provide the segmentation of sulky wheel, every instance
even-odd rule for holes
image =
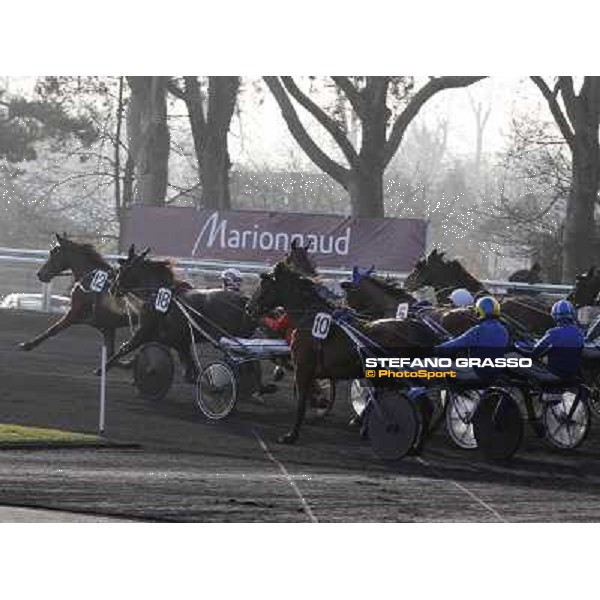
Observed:
[[[144,345],[138,352],[134,360],[133,369],[133,374],[134,384],[137,389],[140,396],[145,399],[155,401],[161,400],[168,392],[172,384],[174,376],[174,363],[170,349],[159,343],[153,342]]]
[[[506,460],[512,457],[519,447],[523,436],[523,422],[520,410],[516,401],[507,391],[499,388],[489,388],[483,395],[473,417],[473,429],[476,442],[484,457],[489,460]]]
[[[197,379],[195,389],[195,403],[206,417],[212,420],[221,420],[228,416],[236,405],[238,394],[238,381],[234,367],[223,361],[214,361],[206,365],[201,371]]]
[[[421,434],[422,424],[418,411],[415,407],[414,403],[410,401],[406,393],[402,393],[397,390],[381,388],[376,392],[376,398],[370,403],[366,414],[367,418],[367,429],[369,440],[376,455],[383,460],[392,461],[401,459],[414,447]]]
[[[578,395],[577,390],[566,390],[558,396],[553,393],[553,397],[558,399],[554,401],[545,401],[543,396],[542,420],[545,429],[547,441],[555,447],[563,449],[573,449],[579,446],[586,438],[590,423],[590,412],[585,393],[580,389]]]
[[[350,382],[348,394],[348,398],[350,406],[354,415],[360,417],[364,411],[373,393],[373,388],[367,385],[365,379],[355,379]]]
[[[448,434],[455,445],[462,449],[471,450],[477,448],[477,441],[474,433],[472,419],[480,400],[480,394],[475,390],[466,390],[460,391],[452,390],[448,392],[449,399],[446,411],[446,426]]]

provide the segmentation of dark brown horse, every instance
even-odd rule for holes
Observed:
[[[298,405],[295,422],[290,431],[278,440],[283,443],[292,443],[296,441],[304,419],[312,388],[315,379],[355,379],[364,377],[361,362],[353,344],[336,324],[332,324],[327,339],[319,341],[312,336],[312,326],[317,312],[331,312],[335,309],[319,292],[319,283],[282,263],[278,263],[272,273],[261,275],[260,283],[248,305],[248,312],[255,317],[264,314],[276,306],[284,306],[295,330],[292,338],[291,351],[295,369],[295,381]],[[395,354],[402,348],[409,354],[413,349],[429,353],[438,340],[435,334],[423,324],[413,320],[383,319],[371,322],[357,320],[355,324],[371,339],[383,347],[394,349]]]
[[[115,278],[115,271],[111,266],[91,245],[79,243],[70,240],[64,235],[55,234],[58,243],[50,252],[49,258],[39,270],[37,276],[44,283],[48,283],[57,276],[71,272],[75,280],[71,293],[71,303],[69,311],[42,333],[30,340],[20,344],[20,348],[29,352],[47,339],[56,335],[73,325],[87,324],[101,332],[109,355],[114,353],[116,329],[130,325],[137,320],[137,314],[126,306],[125,302],[112,296],[108,290],[109,282]],[[91,288],[94,277],[98,271],[103,271],[108,277],[102,292],[95,292]]]
[[[440,304],[450,304],[449,296],[455,288],[464,288],[468,290],[475,296],[489,293],[479,280],[473,276],[456,260],[447,260],[444,253],[434,248],[428,256],[419,260],[404,282],[406,289],[411,292],[426,287],[431,287],[435,289],[437,299]]]
[[[587,306],[593,306],[598,304],[598,295],[600,292],[600,271],[593,267],[591,267],[588,272],[577,275],[575,285],[573,289],[566,298],[571,301],[576,308]]]
[[[477,322],[473,310],[466,308],[436,307],[432,306],[420,307],[416,298],[401,285],[398,281],[388,277],[381,277],[375,274],[373,270],[362,271],[354,267],[352,279],[341,284],[346,294],[348,305],[362,316],[369,319],[392,318],[396,316],[397,308],[400,303],[405,303],[409,305],[409,309],[414,309],[430,318],[441,326],[452,335],[459,335]]]
[[[316,276],[317,274],[316,266],[309,254],[310,244],[303,246],[299,245],[294,238],[290,246],[290,249],[284,258],[284,262],[289,266],[306,275],[312,276]]]
[[[489,293],[480,281],[471,275],[458,260],[445,260],[444,253],[434,249],[426,258],[419,260],[405,282],[405,286],[410,292],[426,286],[434,287],[439,302],[446,302],[450,293],[457,288],[465,288],[475,295],[483,295]],[[543,300],[527,296],[507,296],[501,299],[502,314],[513,322],[514,326],[519,329],[537,334],[542,334],[555,324],[550,315],[550,308]]]
[[[248,317],[245,311],[247,298],[238,293],[222,289],[200,290],[177,278],[171,261],[146,259],[147,250],[139,255],[132,255],[121,261],[112,289],[118,297],[126,295],[136,297],[142,304],[140,311],[140,325],[132,337],[114,354],[107,360],[107,368],[113,366],[117,360],[149,342],[158,342],[176,350],[184,367],[187,381],[194,381],[196,373],[196,364],[192,357],[192,339],[191,326],[178,302],[207,333],[218,340],[224,332],[237,337],[249,337],[256,328],[256,321]],[[172,299],[164,313],[157,311],[154,304],[161,287],[172,291]],[[204,341],[203,336],[195,332],[195,342]]]
[[[540,264],[536,262],[530,269],[523,269],[516,271],[509,276],[508,279],[509,282],[516,282],[532,284],[543,282],[541,277],[542,269]]]

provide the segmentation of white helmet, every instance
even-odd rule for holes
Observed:
[[[239,291],[241,287],[242,280],[242,276],[241,272],[237,269],[233,268],[226,268],[221,274],[221,279],[225,288],[229,290]]]
[[[454,306],[459,307],[459,308],[472,306],[474,303],[474,299],[472,295],[468,290],[463,288],[459,288],[454,290],[450,295],[450,299]]]

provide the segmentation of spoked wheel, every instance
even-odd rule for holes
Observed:
[[[336,397],[336,384],[335,380],[329,379],[321,379],[319,380],[315,380],[313,387],[313,405],[315,409],[315,413],[317,417],[322,418],[331,413]]]
[[[473,425],[473,416],[480,401],[480,395],[478,391],[474,390],[468,390],[458,391],[452,390],[447,392],[449,397],[448,404],[446,410],[446,427],[449,435],[454,444],[463,449],[472,450],[477,448],[477,441],[475,437]]]
[[[238,380],[233,367],[223,361],[214,361],[204,367],[197,379],[195,389],[195,401],[198,407],[207,418],[213,420],[221,420],[228,416],[236,405],[238,394]]]
[[[523,434],[523,422],[520,410],[517,403],[509,393],[499,388],[489,388],[483,395],[473,417],[473,427],[474,435],[477,445],[481,450],[485,458],[491,460],[506,460],[513,456],[520,446]]]
[[[170,349],[162,344],[153,342],[143,345],[134,359],[133,370],[133,376],[134,384],[137,389],[140,396],[145,399],[154,401],[158,401],[165,397],[169,390],[172,384],[174,376],[174,362]]]
[[[367,428],[368,436],[375,454],[383,460],[394,461],[403,458],[414,446],[421,434],[422,424],[419,413],[406,394],[397,390],[381,388],[377,392],[377,398],[368,404],[367,414]]]
[[[350,406],[354,415],[360,418],[373,394],[373,388],[367,385],[366,380],[360,379],[356,379],[351,381],[349,388],[348,398]]]
[[[585,439],[589,430],[590,420],[590,410],[583,391],[569,390],[559,395],[557,401],[544,402],[542,413],[542,419],[546,433],[546,438],[553,446],[563,449],[573,449],[579,446]]]

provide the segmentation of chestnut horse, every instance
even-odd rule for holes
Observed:
[[[37,274],[39,280],[44,283],[49,283],[56,276],[71,272],[76,280],[71,292],[71,304],[68,312],[35,338],[20,344],[20,348],[26,351],[30,351],[49,338],[54,336],[76,324],[87,324],[102,333],[109,356],[114,353],[116,329],[137,323],[137,313],[128,308],[122,299],[118,299],[111,295],[108,289],[110,281],[115,278],[115,270],[96,250],[92,245],[74,242],[63,235],[55,234],[58,244],[50,251],[49,258],[39,270]],[[92,291],[90,287],[97,271],[102,271],[108,275],[105,287],[101,292]],[[130,255],[134,251],[131,246]]]

